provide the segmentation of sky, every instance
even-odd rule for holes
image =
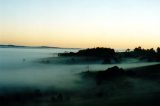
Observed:
[[[134,48],[138,46],[141,46],[145,48],[155,48],[160,46],[160,0],[0,0],[0,44],[14,44],[18,45],[39,46],[49,46],[81,48],[101,47],[122,48]]]

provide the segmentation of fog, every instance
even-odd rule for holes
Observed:
[[[131,68],[140,66],[144,66],[153,64],[157,64],[155,63],[138,62],[136,59],[135,61],[131,60],[125,60],[125,62],[120,64],[112,64],[108,65],[96,64],[73,64],[75,65],[69,64],[71,65],[65,64],[51,64],[53,63],[47,64],[39,63],[38,61],[43,58],[43,59],[51,57],[56,57],[55,62],[56,60],[58,61],[57,53],[68,52],[73,51],[71,52],[75,52],[79,50],[77,49],[39,49],[9,48],[0,48],[0,86],[1,88],[8,87],[37,87],[41,88],[50,87],[60,88],[71,89],[75,88],[79,86],[82,79],[78,77],[78,73],[83,72],[88,70],[90,71],[94,71],[103,70],[116,65],[122,68]]]

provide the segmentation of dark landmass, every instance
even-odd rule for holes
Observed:
[[[105,48],[95,48],[91,49],[80,50],[76,53],[72,52],[59,53],[58,56],[59,57],[52,57],[46,58],[39,60],[40,63],[49,64],[71,64],[69,65],[78,64],[106,64],[117,63],[118,61],[117,56],[116,58],[116,54],[114,50],[115,49]]]
[[[72,52],[68,53],[59,53],[59,56],[81,56],[96,57],[104,58],[108,57],[106,58],[113,57],[114,57],[115,53],[115,50],[110,48],[101,48],[97,47],[99,48],[94,48],[88,49],[80,50],[76,53]]]
[[[81,73],[84,78],[92,78],[96,80],[96,82],[99,82],[96,84],[99,84],[104,81],[111,80],[116,78],[125,77],[140,78],[155,80],[160,80],[160,64],[155,65],[147,66],[142,67],[129,69],[125,69],[125,70],[116,66],[109,68],[108,69],[103,71],[100,71],[96,72],[98,71],[92,72],[94,71],[89,71]]]
[[[136,59],[140,61],[153,62],[159,62],[160,60],[160,49],[158,46],[157,50],[152,49],[154,48],[148,49],[144,49],[140,47],[135,48],[133,51],[130,51],[130,49],[128,49],[124,52],[115,52],[115,50],[111,48],[101,48],[97,47],[99,48],[94,48],[81,50],[76,53],[72,52],[66,53],[59,53],[58,56],[61,57],[73,57],[71,58],[78,57],[95,58],[97,58],[97,60],[102,60],[102,64],[121,63],[119,62],[121,62],[125,59],[132,58]]]
[[[80,84],[77,88],[73,89],[60,89],[50,88],[44,90],[42,89],[31,89],[4,94],[0,94],[0,105],[5,106],[15,105],[18,106],[67,106],[65,105],[74,106],[136,106],[159,106],[160,104],[160,64],[156,65],[155,65],[125,70],[116,66],[114,67],[109,68],[105,70],[94,72],[88,71],[77,74],[82,78],[82,82],[76,82]]]
[[[99,60],[103,61],[100,63],[104,64],[117,63],[118,61],[118,59],[117,59],[115,50],[110,48],[101,48],[97,47],[99,48],[95,48],[80,50],[76,53],[72,52],[68,53],[59,53],[58,56],[61,57],[73,57],[71,58],[77,57],[86,58],[85,62],[86,61],[101,61]],[[77,58],[73,59],[76,60],[76,59]]]
[[[126,58],[138,58],[140,60],[144,60],[150,62],[156,61],[160,61],[160,47],[156,47],[158,48],[155,50],[153,48],[149,49],[143,49],[142,47],[138,47],[136,48],[132,51],[129,50],[131,49],[128,49],[124,52],[118,53],[121,57]]]
[[[103,71],[93,72],[89,71],[81,73],[81,75],[84,79],[89,80],[91,80],[96,83],[95,84],[96,87],[95,88],[94,93],[97,92],[97,96],[101,98],[105,98],[107,102],[103,104],[110,106],[136,106],[145,106],[160,105],[160,64],[157,65],[147,66],[138,68],[130,69],[125,70],[116,66]],[[96,90],[99,89],[98,91]]]

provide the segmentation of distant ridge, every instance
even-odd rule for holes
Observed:
[[[43,46],[25,46],[13,45],[0,45],[1,48],[58,48],[60,47],[55,47]]]
[[[12,45],[0,45],[1,48],[13,48],[17,47],[20,48],[27,47],[29,46],[24,46]]]
[[[2,44],[1,43],[0,48],[51,48],[55,49],[53,48],[57,49],[55,48],[60,49],[81,49],[79,48],[65,48],[57,47],[43,46],[27,46],[13,45],[8,45]]]

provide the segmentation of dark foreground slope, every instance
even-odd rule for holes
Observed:
[[[83,79],[79,82],[79,84],[76,88],[72,89],[55,89],[53,88],[44,90],[38,89],[40,90],[33,90],[33,89],[21,91],[22,92],[13,92],[9,94],[3,95],[0,96],[0,106],[34,106],[159,106],[160,104],[160,64],[156,65],[149,66],[125,70],[115,66],[116,67],[109,68],[109,69],[96,72],[86,71],[88,72],[83,72],[77,75],[81,77]]]
[[[101,99],[102,97],[100,104],[105,105],[103,104],[110,106],[136,106],[145,106],[160,105],[160,64],[156,65],[155,65],[137,68],[132,69],[124,70],[115,66],[104,71],[94,72],[86,72],[82,73],[83,78],[93,80],[95,81],[96,85],[94,92],[97,92],[97,97],[98,95]]]

